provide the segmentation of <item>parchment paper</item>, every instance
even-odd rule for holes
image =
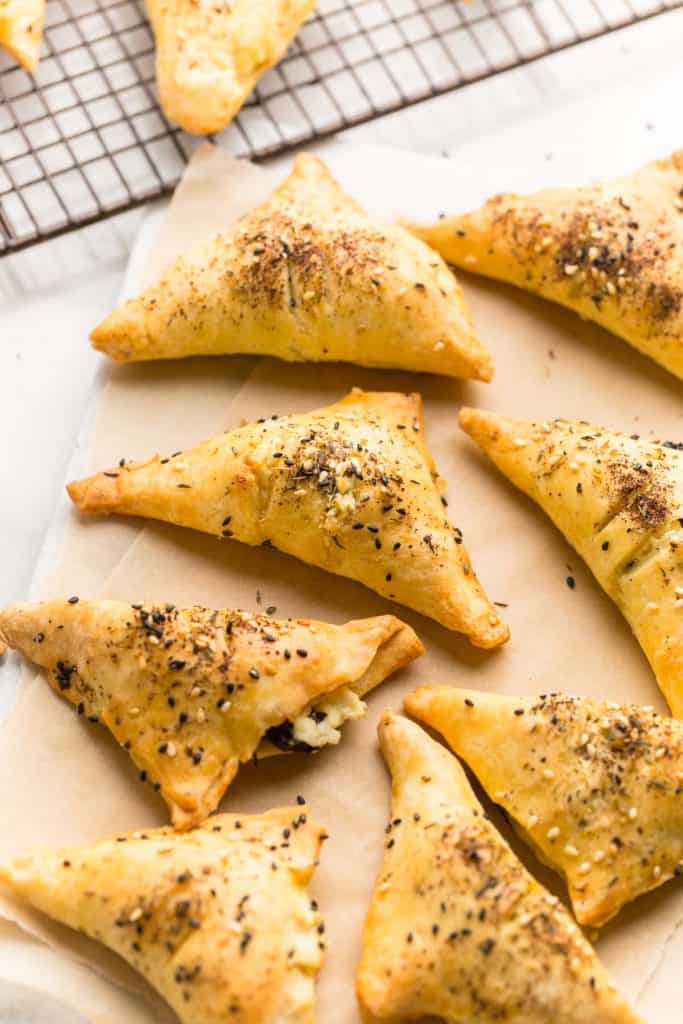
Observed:
[[[457,427],[457,407],[466,403],[524,416],[584,418],[648,436],[683,437],[680,384],[618,340],[559,309],[501,285],[461,275],[479,332],[496,355],[496,377],[490,386],[342,366],[293,366],[266,359],[192,360],[107,369],[85,470],[101,469],[121,459],[181,449],[246,419],[311,409],[335,400],[352,387],[418,390],[424,395],[428,443],[449,486],[450,516],[462,528],[476,571],[512,626],[512,641],[502,650],[489,654],[473,650],[465,640],[355,584],[308,567],[280,553],[224,542],[161,524],[71,518],[59,563],[44,593],[249,607],[276,605],[279,616],[302,615],[335,621],[392,611],[416,627],[428,649],[423,658],[370,695],[367,718],[346,727],[341,745],[315,756],[289,755],[240,770],[223,807],[252,812],[291,800],[301,791],[331,833],[313,888],[326,917],[329,955],[320,979],[318,1020],[327,1024],[351,1024],[358,1019],[352,987],[360,930],[378,865],[388,805],[388,783],[375,740],[375,724],[384,706],[400,707],[402,695],[419,682],[446,682],[516,694],[555,690],[664,706],[647,663],[621,616],[547,519],[487,464]],[[28,673],[22,700],[0,733],[0,758],[7,768],[0,778],[0,858],[34,845],[86,841],[119,829],[163,824],[164,808],[103,729],[85,725],[36,675]],[[0,977],[12,977],[59,996],[94,1021],[127,1020],[139,1024],[170,1019],[130,969],[94,944],[3,898],[0,914],[50,943],[51,951],[26,940],[19,954],[11,925],[0,928]],[[373,210],[421,218],[469,206],[510,183],[501,168],[476,169],[384,150],[350,152],[340,147],[328,154],[343,183]],[[677,929],[683,917],[683,888],[671,883],[624,911],[599,939],[598,950],[650,1024],[668,1024],[682,945]],[[178,191],[148,263],[147,275],[190,239],[226,224],[270,190],[274,176],[206,147],[198,153]],[[500,828],[536,875],[564,898],[564,888],[532,858],[496,815]],[[74,960],[86,960],[101,974],[99,978]],[[143,277],[137,272],[127,289],[139,288]],[[564,582],[570,572],[577,581],[573,591]],[[12,973],[3,967],[12,946]],[[73,984],[76,970],[89,982]]]

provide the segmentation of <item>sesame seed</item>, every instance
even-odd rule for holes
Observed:
[[[175,757],[176,753],[176,748],[173,742],[169,741],[167,745],[167,750],[166,752],[169,757]]]
[[[638,812],[637,808],[635,807],[631,807],[628,812],[628,817],[630,820],[634,820],[637,818]]]
[[[581,874],[586,874],[590,872],[592,867],[591,862],[585,861],[578,867],[578,872]]]
[[[557,838],[560,834],[560,829],[558,826],[554,826],[547,830],[546,834],[548,839],[552,841]]]
[[[564,272],[566,276],[573,276],[577,272],[579,268],[577,264],[570,264],[568,263],[564,265]]]
[[[133,910],[129,916],[129,922],[134,923],[140,919],[143,915],[143,911],[141,907],[138,907]]]
[[[549,780],[554,778],[554,773],[552,769],[548,768],[544,769],[543,774],[544,778],[549,779]]]
[[[539,819],[537,815],[533,814],[529,816],[527,827],[530,828],[534,828],[539,823]]]
[[[578,856],[579,852],[577,848],[571,844],[567,844],[564,848],[564,853],[570,857],[574,857]]]

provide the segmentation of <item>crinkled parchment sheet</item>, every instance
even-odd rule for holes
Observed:
[[[238,358],[194,360],[104,369],[93,429],[80,470],[97,470],[118,461],[182,449],[246,419],[317,408],[339,398],[350,387],[415,390],[424,394],[427,440],[449,487],[450,515],[462,529],[478,574],[512,626],[512,641],[501,651],[484,654],[430,621],[388,603],[358,585],[306,566],[272,550],[254,549],[160,524],[69,518],[56,568],[42,596],[72,594],[249,608],[276,606],[279,616],[301,615],[336,621],[391,611],[403,616],[423,637],[428,654],[369,696],[367,718],[347,726],[342,744],[317,756],[291,755],[242,769],[223,804],[225,808],[253,812],[290,801],[301,791],[331,834],[313,885],[328,926],[329,954],[319,985],[319,1021],[331,1024],[357,1021],[353,982],[361,926],[380,855],[388,798],[387,778],[375,742],[375,724],[384,706],[400,707],[402,695],[417,683],[448,682],[517,694],[553,690],[662,705],[651,671],[620,615],[552,525],[481,458],[457,427],[457,408],[466,402],[511,414],[584,418],[648,436],[682,436],[680,384],[616,339],[562,311],[509,288],[462,275],[477,327],[496,356],[496,377],[490,386],[343,366],[305,366]],[[103,729],[87,725],[49,690],[41,676],[27,671],[18,707],[0,732],[1,858],[35,845],[78,842],[120,830],[165,823],[164,808]],[[92,1021],[143,1023],[171,1019],[131,970],[96,944],[52,924],[3,897],[0,911],[0,977],[27,985],[44,999],[51,994]],[[328,155],[341,180],[369,207],[387,215],[425,217],[477,203],[491,190],[527,182],[506,180],[503,168],[467,167],[389,150],[335,148]],[[676,927],[683,916],[683,888],[671,883],[627,909],[599,940],[599,952],[650,1023],[670,1024],[682,941]],[[146,277],[188,242],[229,222],[267,194],[280,175],[239,162],[207,146],[195,156],[147,258]],[[557,881],[521,850],[537,875],[563,896]],[[0,987],[0,1005],[12,1003],[12,991]],[[127,285],[138,288],[144,275],[137,271]],[[564,582],[569,572],[577,579],[573,591]]]

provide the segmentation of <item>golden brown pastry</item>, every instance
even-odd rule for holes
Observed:
[[[629,901],[683,872],[683,723],[657,714],[652,709],[553,694],[539,697],[513,697],[438,686],[417,688],[405,700],[407,711],[444,735],[455,752],[466,761],[492,799],[504,807],[540,858],[566,878],[576,919],[583,925],[602,926]]]
[[[44,0],[0,0],[0,46],[7,50],[14,59],[29,72],[33,72],[38,64],[43,31],[44,9]]]
[[[90,334],[95,347],[120,362],[198,355],[246,353],[272,355],[288,361],[341,361],[489,380],[494,369],[491,357],[476,337],[459,284],[438,255],[399,226],[374,224],[357,202],[345,194],[321,160],[302,153],[289,176],[270,198],[225,233],[195,245],[167,268],[158,282],[118,308]]]
[[[259,815],[217,815],[193,831],[180,834],[165,828],[116,835],[90,845],[34,852],[18,857],[0,869],[0,878],[19,897],[54,919],[108,946],[139,971],[170,1005],[184,1024],[314,1024],[315,978],[322,962],[325,947],[317,904],[308,897],[307,884],[314,871],[324,833],[309,817],[306,806],[275,809]]]
[[[683,457],[681,445],[674,442],[656,443],[582,423],[514,420],[483,411],[462,409],[461,425],[514,484],[539,503],[587,563],[601,585],[623,612],[650,662],[662,690],[675,716],[683,716]]]
[[[683,149],[616,180],[582,187],[548,189],[529,196],[505,194],[493,197],[479,211],[448,217],[428,227],[411,227],[416,235],[434,247],[451,264],[508,282],[566,306],[621,337],[683,379]]]
[[[160,792],[170,809],[173,823],[182,829],[195,825],[215,810],[242,762],[281,751],[314,751],[339,742],[344,721],[364,715],[363,695],[424,651],[413,629],[391,616],[352,621],[343,626],[301,619],[280,620],[235,610],[178,609],[173,606],[133,605],[112,601],[72,600],[16,605],[0,610],[0,637],[47,671],[51,688],[74,705],[87,722],[101,722],[128,751],[142,778]]]
[[[160,102],[166,116],[187,131],[196,134],[208,134],[221,131],[230,123],[252,91],[258,79],[280,60],[303,22],[316,6],[316,0],[232,0],[213,5],[203,0],[147,0],[147,8],[156,41],[156,70]]]
[[[529,875],[487,818],[456,759],[412,722],[386,713],[380,726],[380,742],[392,776],[391,820],[386,830],[384,859],[364,929],[361,960],[357,977],[358,993],[366,1024],[397,1024],[429,1017],[453,1024],[497,1024],[501,1021],[532,1024],[637,1024],[638,1019],[624,1002],[588,943],[561,904]]]
[[[252,545],[270,544],[308,563],[357,580],[386,597],[410,607],[467,636],[476,646],[493,647],[507,640],[508,631],[475,577],[459,531],[449,523],[443,506],[435,468],[425,445],[419,395],[353,391],[338,403],[309,413],[271,418],[231,431],[169,458],[128,465],[68,485],[71,498],[82,511],[92,513],[126,513],[160,519]]]

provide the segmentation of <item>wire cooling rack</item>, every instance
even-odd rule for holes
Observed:
[[[142,0],[47,0],[45,37],[39,70],[33,78],[14,64],[8,56],[0,53],[0,253],[14,251],[137,205],[171,190],[178,180],[195,140],[169,123],[158,108],[154,77],[154,47]],[[264,77],[236,120],[217,140],[239,156],[262,157],[436,95],[682,5],[683,0],[429,0],[320,0],[316,12],[301,30],[283,62]]]

